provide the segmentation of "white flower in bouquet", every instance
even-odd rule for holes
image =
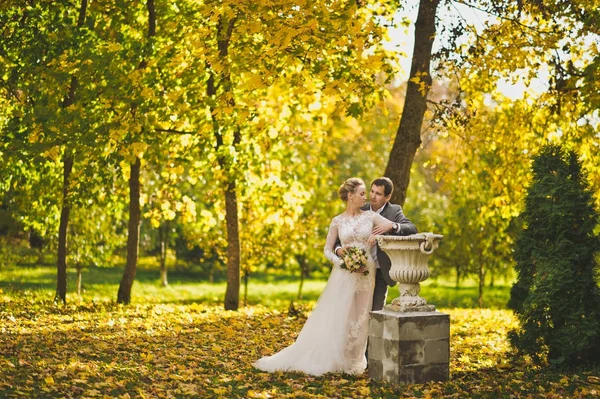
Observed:
[[[367,257],[366,252],[364,249],[356,247],[351,247],[346,249],[345,253],[341,256],[342,262],[340,267],[351,272],[358,272],[362,270],[363,275],[368,275],[370,271],[366,270],[367,262]]]

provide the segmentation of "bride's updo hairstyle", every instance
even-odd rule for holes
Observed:
[[[349,193],[355,193],[357,188],[364,185],[363,179],[357,178],[349,178],[341,185],[338,192],[341,199],[345,202],[347,202]]]

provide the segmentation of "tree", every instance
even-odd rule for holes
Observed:
[[[49,189],[53,185],[61,187],[60,204],[61,209],[58,229],[57,282],[55,301],[66,302],[67,282],[67,236],[70,211],[80,194],[75,189],[79,182],[73,179],[73,167],[78,149],[92,141],[88,128],[96,122],[93,113],[94,106],[90,103],[86,104],[86,87],[81,85],[81,75],[94,75],[94,70],[81,61],[95,51],[94,39],[86,27],[87,1],[83,1],[76,9],[71,3],[59,1],[50,3],[31,3],[27,7],[8,5],[3,11],[3,33],[8,34],[2,56],[6,59],[3,85],[7,86],[8,98],[12,105],[13,110],[9,123],[3,129],[6,134],[3,139],[15,142],[8,145],[8,155],[14,159],[28,157],[34,161],[32,166],[39,167],[43,162],[60,164],[62,178],[45,182],[46,186],[37,189]],[[47,226],[44,230],[54,230]]]
[[[129,216],[127,246],[127,256],[125,269],[119,287],[117,298],[118,303],[130,304],[131,299],[131,290],[136,272],[139,250],[139,242],[141,218],[140,191],[140,182],[141,158],[141,154],[135,154],[133,161],[130,165],[129,184]],[[147,33],[147,43],[146,48],[151,48],[151,42],[156,33],[156,18],[157,18],[154,0],[146,0],[148,28]],[[137,68],[138,71],[144,71],[148,64],[149,60],[143,57]],[[133,119],[141,117],[137,114],[139,104],[134,103],[131,110]]]
[[[158,218],[155,205],[171,209],[184,190],[173,190],[173,197],[165,200],[169,191],[161,187],[156,201],[141,189],[151,188],[147,179],[154,173],[143,168],[185,169],[195,189],[184,192],[200,208],[198,223],[182,220],[184,233],[198,228],[195,234],[208,257],[228,261],[230,272],[227,307],[236,308],[240,269],[249,271],[261,264],[261,245],[274,243],[271,259],[282,259],[277,268],[288,262],[280,256],[288,243],[281,239],[303,215],[303,205],[312,196],[330,195],[332,174],[323,174],[329,160],[322,152],[343,136],[334,130],[346,126],[346,114],[357,116],[383,94],[382,76],[392,77],[387,54],[379,44],[385,30],[376,16],[389,12],[382,5],[351,2],[278,2],[266,4],[252,1],[199,2],[183,0],[176,5],[157,3],[162,28],[158,35],[151,35],[155,13],[141,4],[126,7],[106,1],[83,2],[87,15],[81,27],[71,2],[60,1],[48,3],[32,3],[26,8],[3,4],[1,19],[5,43],[0,64],[3,92],[10,104],[10,123],[3,123],[2,152],[11,158],[1,166],[18,171],[22,161],[38,156],[41,160],[25,172],[2,180],[2,186],[12,187],[24,175],[36,190],[51,192],[38,184],[42,160],[52,165],[53,177],[58,169],[68,172],[68,182],[55,180],[52,193],[29,209],[19,209],[30,218],[58,205],[58,187],[66,188],[69,210],[100,192],[111,196],[124,185],[120,178],[127,176],[131,184],[129,254],[119,301],[127,302],[134,276],[141,208],[135,205],[141,201],[152,223],[170,220],[165,210]],[[318,239],[323,233],[322,210],[332,206],[321,200],[310,202],[313,210],[300,237],[311,236],[306,259],[319,259]],[[285,224],[273,237],[260,230],[262,222],[283,207]],[[266,205],[252,196],[267,193],[279,161],[281,185],[275,192],[282,195]],[[170,142],[158,143],[171,133],[190,143],[177,146],[174,158],[161,155]],[[24,193],[12,190],[5,201],[27,203]],[[53,233],[56,229],[41,219],[34,221]],[[303,162],[303,171],[299,174],[290,159]],[[87,238],[88,230],[77,227],[78,237]],[[359,126],[351,126],[354,137],[361,139]],[[166,159],[177,159],[178,165],[160,165]],[[56,98],[57,91],[77,96]],[[360,170],[360,162],[353,161],[352,171]],[[248,262],[242,263],[242,251],[247,253]],[[362,157],[372,166],[374,158]],[[58,220],[56,211],[48,217]],[[249,224],[240,229],[240,220]],[[280,224],[271,217],[269,224]],[[349,152],[342,151],[345,161]],[[304,252],[300,245],[294,251]]]
[[[215,184],[223,191],[227,237],[228,281],[224,308],[234,311],[239,305],[240,273],[242,260],[240,239],[239,210],[244,205],[240,200],[247,176],[258,169],[275,143],[288,141],[299,134],[291,129],[279,131],[266,123],[266,119],[260,112],[271,87],[285,88],[285,94],[294,93],[301,100],[292,100],[286,118],[294,114],[310,114],[301,107],[311,104],[308,99],[325,95],[338,97],[338,108],[353,114],[359,114],[378,90],[373,78],[376,72],[391,69],[385,64],[386,56],[379,46],[382,29],[373,18],[379,7],[358,9],[355,3],[332,3],[328,2],[293,4],[284,2],[266,5],[256,2],[225,1],[216,7],[211,3],[191,6],[192,25],[204,28],[192,33],[194,43],[204,44],[193,52],[183,50],[193,56],[185,73],[188,90],[199,95],[191,99],[193,112],[187,117],[194,122],[196,135],[215,178]]]
[[[432,56],[432,47],[436,31],[436,11],[440,0],[420,0],[417,19],[415,23],[415,37],[411,68],[407,85],[404,107],[385,173],[394,183],[395,188],[391,201],[400,205],[404,204],[410,179],[411,168],[415,155],[421,144],[421,132],[424,116],[427,109],[427,96],[432,84],[430,72],[430,64]]]
[[[574,366],[586,362],[600,362],[600,291],[597,280],[598,266],[595,256],[600,247],[600,237],[594,233],[600,217],[594,206],[593,196],[585,175],[574,151],[565,151],[560,145],[547,145],[533,161],[533,180],[527,194],[525,208],[521,216],[526,224],[516,241],[515,255],[518,278],[512,289],[509,305],[516,313],[522,329],[510,333],[510,342],[518,352],[530,355],[538,361],[547,357],[552,364]]]
[[[164,141],[165,145],[156,144],[150,149],[154,162],[148,162],[140,179],[145,189],[141,196],[142,205],[146,210],[142,216],[149,221],[152,228],[156,230],[156,245],[160,267],[160,280],[162,286],[168,286],[167,256],[170,245],[179,237],[175,227],[183,224],[188,225],[196,220],[196,204],[190,196],[196,191],[189,182],[197,183],[196,170],[189,165],[194,163],[186,155],[188,148],[183,144],[188,142],[187,138],[183,140],[178,140],[184,136],[167,135]],[[207,237],[200,235],[198,239],[207,239]],[[198,202],[203,201],[199,197]]]
[[[455,18],[449,26],[440,25],[441,35],[461,41],[450,41],[436,55],[439,83],[432,88],[433,98],[440,95],[439,85],[445,89],[441,101],[429,101],[435,111],[416,159],[416,171],[423,175],[419,181],[421,195],[416,200],[417,209],[434,213],[434,208],[444,209],[443,213],[427,225],[455,239],[446,241],[432,260],[432,268],[437,273],[454,273],[457,278],[470,274],[479,278],[479,285],[483,288],[483,276],[510,273],[513,264],[511,249],[521,222],[517,217],[521,211],[525,184],[530,180],[529,155],[538,152],[542,143],[561,141],[579,149],[583,164],[589,172],[594,189],[598,193],[598,124],[593,122],[599,108],[593,101],[595,89],[589,84],[597,49],[586,44],[597,39],[593,26],[578,22],[585,15],[596,15],[592,2],[578,2],[576,7],[548,3],[547,8],[557,8],[555,16],[550,12],[543,13],[530,2],[492,2],[467,1],[461,2],[491,16],[482,26],[468,25],[469,21]],[[510,83],[537,89],[525,91],[520,97],[510,98],[505,94]],[[548,82],[540,82],[544,74],[539,71],[549,71]],[[555,89],[557,81],[563,90]],[[473,254],[484,261],[475,261]],[[540,90],[546,84],[548,91]]]
[[[597,43],[600,38],[598,19],[599,12],[596,1],[559,2],[527,1],[506,0],[495,2],[468,0],[460,2],[488,15],[489,19],[479,28],[457,18],[457,22],[446,29],[447,37],[453,38],[441,54],[438,70],[451,82],[460,80],[459,92],[465,79],[472,79],[480,85],[477,90],[483,93],[497,90],[499,85],[505,88],[515,85],[516,92],[523,88],[524,94],[515,101],[527,98],[545,115],[540,119],[534,121],[531,131],[540,128],[539,137],[557,138],[578,144],[583,163],[594,185],[600,175],[598,151],[598,126],[596,122],[600,108],[600,99],[597,88],[600,60],[600,49],[591,43]],[[509,107],[511,102],[507,98],[501,106]],[[542,139],[535,147],[539,147],[546,139]],[[600,195],[596,201],[600,205]],[[552,130],[559,125],[560,129]]]

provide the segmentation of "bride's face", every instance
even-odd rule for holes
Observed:
[[[362,186],[357,187],[355,192],[349,194],[349,204],[359,207],[363,206],[366,202],[367,201],[366,194],[366,189],[364,185],[360,185]]]

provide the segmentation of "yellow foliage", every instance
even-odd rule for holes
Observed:
[[[135,142],[131,144],[131,149],[132,153],[135,157],[142,158],[143,158],[144,153],[148,147],[148,143]]]
[[[48,150],[43,153],[43,156],[49,158],[53,161],[55,162],[59,162],[60,160],[61,155],[61,151],[60,147],[56,146],[54,146]]]
[[[240,312],[225,311],[221,308],[197,303],[185,305],[139,303],[128,307],[117,306],[108,302],[86,302],[66,306],[60,313],[51,305],[37,303],[33,305],[18,297],[5,309],[14,316],[14,321],[2,324],[3,332],[0,336],[0,350],[5,356],[4,367],[0,367],[0,388],[5,397],[62,396],[66,392],[88,397],[161,397],[178,396],[187,397],[262,398],[298,397],[305,398],[328,397],[360,398],[401,397],[441,397],[448,393],[456,398],[484,394],[495,397],[538,397],[540,392],[568,398],[575,389],[592,397],[598,390],[599,379],[596,373],[588,371],[558,374],[526,364],[505,362],[509,352],[506,333],[518,325],[510,311],[482,309],[446,309],[452,320],[450,343],[451,378],[448,382],[402,385],[369,379],[366,373],[356,376],[333,374],[317,377],[296,373],[265,373],[253,368],[251,364],[265,353],[270,354],[290,345],[306,320],[306,314],[291,318],[287,313],[259,306],[243,308]]]

